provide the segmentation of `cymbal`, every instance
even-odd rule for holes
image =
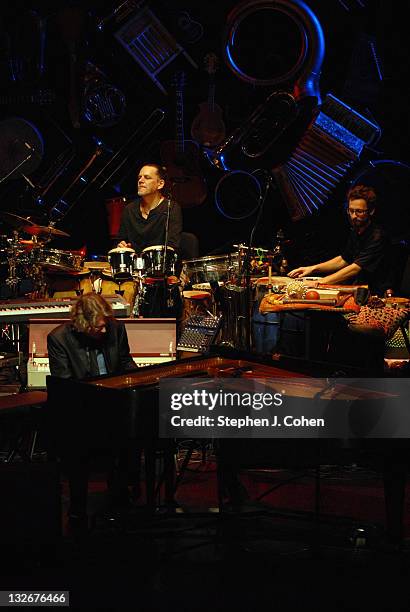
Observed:
[[[56,228],[49,226],[41,226],[33,224],[34,225],[28,225],[22,228],[22,232],[23,231],[33,236],[48,236],[52,237],[56,236],[61,237],[69,237],[70,234]]]
[[[0,211],[0,216],[10,225],[18,229],[22,229],[25,226],[34,226],[35,224],[30,219],[19,216],[12,213]]]

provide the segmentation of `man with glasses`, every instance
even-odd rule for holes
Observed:
[[[292,278],[301,278],[316,275],[323,275],[317,284],[368,284],[372,293],[382,293],[388,288],[389,284],[387,277],[387,260],[389,248],[389,242],[382,228],[374,222],[376,195],[373,188],[362,185],[356,185],[351,188],[347,195],[348,206],[347,210],[351,229],[346,245],[341,254],[329,260],[313,265],[297,268],[289,272],[288,276]],[[312,285],[311,281],[306,283]]]

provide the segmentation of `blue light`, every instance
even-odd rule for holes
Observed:
[[[376,50],[375,42],[371,41],[370,46],[372,54],[376,67],[378,73],[379,79],[381,82],[383,79],[383,75],[381,70],[380,63]]]

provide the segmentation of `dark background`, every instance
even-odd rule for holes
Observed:
[[[175,137],[175,103],[172,84],[174,74],[181,69],[185,74],[184,101],[185,138],[190,139],[190,128],[200,103],[207,99],[209,79],[203,68],[204,55],[215,52],[220,60],[216,76],[216,103],[221,106],[227,135],[231,134],[274,89],[292,92],[293,82],[265,87],[244,82],[230,69],[223,53],[228,15],[237,2],[225,0],[212,3],[159,1],[146,3],[195,63],[196,69],[182,54],[158,76],[167,92],[163,93],[113,36],[119,25],[107,18],[101,31],[96,25],[107,16],[118,4],[88,0],[81,2],[15,2],[2,5],[0,25],[0,93],[2,97],[0,129],[0,149],[1,177],[17,155],[15,139],[24,137],[11,119],[17,117],[31,123],[39,133],[44,145],[44,152],[35,169],[26,173],[32,185],[18,174],[0,184],[0,210],[34,218],[41,224],[48,225],[50,212],[96,149],[96,142],[103,142],[99,158],[90,169],[91,180],[101,166],[119,151],[123,152],[126,141],[157,107],[165,112],[165,118],[150,136],[125,148],[125,163],[120,174],[101,189],[97,181],[78,199],[82,185],[74,184],[66,199],[73,206],[56,226],[70,233],[70,238],[55,240],[50,246],[62,249],[76,249],[86,245],[90,254],[106,254],[111,247],[105,203],[114,197],[134,195],[137,168],[145,161],[161,162],[160,143]],[[288,241],[287,254],[291,264],[302,264],[335,254],[343,243],[347,229],[343,198],[350,181],[364,180],[377,186],[380,198],[380,218],[388,227],[395,243],[406,249],[410,225],[408,194],[409,179],[408,118],[409,99],[408,74],[409,41],[403,4],[384,0],[310,0],[308,4],[318,18],[324,31],[326,48],[320,83],[322,98],[329,92],[377,122],[382,127],[382,137],[372,149],[365,151],[351,175],[339,185],[333,196],[318,213],[298,222],[292,222],[286,204],[274,184],[269,191],[254,239],[254,245],[272,248],[278,228],[282,228]],[[184,209],[184,229],[198,235],[201,254],[229,252],[236,241],[247,242],[257,213],[240,220],[227,219],[216,209],[215,189],[223,174],[199,152],[200,169],[206,181],[207,197],[202,205]],[[243,60],[250,72],[261,76],[290,63],[297,52],[294,33],[285,20],[277,23],[256,12],[243,36]],[[83,111],[87,81],[93,73],[84,69],[88,64],[99,70],[99,79],[118,88],[126,98],[126,111],[112,126],[102,127],[85,119]],[[75,54],[79,109],[79,125],[75,127],[68,108],[70,97],[70,51]],[[275,161],[285,161],[287,152],[293,145],[290,136],[277,145],[272,158],[261,161],[260,168],[270,168]],[[61,161],[61,172],[46,195],[41,194],[56,163]],[[230,210],[235,210],[236,198],[241,199],[233,186],[232,196],[228,196]],[[40,31],[43,35],[44,63],[40,65]],[[0,227],[0,234],[10,235],[11,227],[4,222]],[[136,3],[129,2],[130,12],[121,25],[134,15]],[[10,100],[14,96],[32,96],[29,102]],[[394,160],[379,164],[371,170],[371,161]],[[246,161],[237,163],[240,170],[247,170]]]

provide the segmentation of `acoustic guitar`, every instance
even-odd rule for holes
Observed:
[[[191,130],[191,135],[194,140],[200,144],[207,147],[212,148],[216,146],[224,140],[226,132],[226,128],[222,119],[222,109],[215,102],[215,75],[218,65],[218,58],[214,53],[210,53],[205,56],[204,61],[205,69],[209,76],[209,81],[208,100],[199,105],[199,112],[192,123]]]
[[[201,204],[206,200],[207,190],[205,180],[202,175],[200,166],[201,158],[198,143],[184,139],[184,112],[183,91],[185,83],[184,73],[180,72],[175,75],[176,105],[176,140],[161,142],[160,151],[162,161],[167,168],[167,172],[170,184],[171,197],[183,207],[190,208]]]

